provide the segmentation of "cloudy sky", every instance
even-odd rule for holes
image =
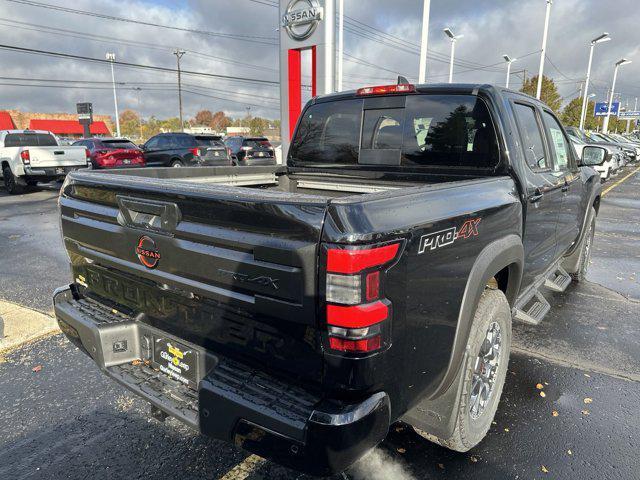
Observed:
[[[113,114],[109,65],[7,50],[9,46],[103,59],[107,51],[115,52],[118,61],[175,69],[176,58],[171,52],[177,47],[187,51],[182,60],[183,70],[270,81],[278,79],[278,11],[273,0],[158,0],[124,2],[111,0],[0,0],[0,108],[50,112],[74,111],[76,101],[93,101],[95,113]],[[441,30],[446,26],[464,37],[457,43],[454,81],[505,84],[504,53],[520,59],[513,64],[512,87],[520,87],[525,69],[528,76],[537,73],[545,9],[545,0],[432,0],[427,82],[447,81],[449,44]],[[596,47],[591,90],[602,100],[612,79],[614,62],[625,56],[635,62],[621,69],[616,89],[624,103],[640,95],[640,10],[635,0],[555,0],[552,8],[545,73],[556,81],[566,101],[577,95],[586,70],[589,40],[606,30],[614,39]],[[422,0],[345,0],[346,19],[345,48],[345,88],[393,82],[398,72],[415,81],[417,77]],[[222,110],[233,116],[245,115],[248,106],[252,115],[278,118],[278,85],[194,75],[183,76],[185,117],[192,117],[199,109]],[[178,108],[175,73],[116,66],[120,109],[141,110],[144,116],[177,116]],[[157,24],[152,26],[104,17],[117,17]],[[98,15],[78,14],[65,9],[80,10]]]

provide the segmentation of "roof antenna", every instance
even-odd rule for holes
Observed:
[[[397,84],[399,85],[404,84],[408,84],[410,83],[407,78],[401,75],[398,75],[397,80]]]

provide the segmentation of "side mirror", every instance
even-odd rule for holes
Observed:
[[[606,149],[602,147],[594,146],[584,146],[582,153],[581,166],[597,166],[602,165],[605,161],[608,153]]]

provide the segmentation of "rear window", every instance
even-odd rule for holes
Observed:
[[[57,142],[54,136],[50,134],[34,133],[11,133],[6,135],[5,140],[5,147],[16,147],[39,146],[58,146]]]
[[[220,146],[224,146],[221,137],[207,136],[196,136],[195,138],[198,145],[201,146],[216,146],[216,147]]]
[[[102,140],[101,142],[106,148],[121,149],[136,149],[138,148],[135,144],[130,141],[126,140]]]
[[[249,139],[245,139],[242,144],[242,145],[246,147],[250,147],[254,149],[266,148],[270,148],[271,146],[270,142],[265,138],[253,138]]]
[[[340,164],[344,165],[365,164],[392,166],[402,165],[415,168],[461,167],[466,168],[492,168],[497,165],[499,156],[496,134],[487,107],[480,98],[470,95],[411,95],[406,97],[405,107],[383,108],[369,108],[363,99],[329,102],[313,105],[305,111],[290,150],[291,159],[298,164]]]

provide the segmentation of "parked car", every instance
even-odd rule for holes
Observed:
[[[34,186],[39,182],[47,182],[60,179],[70,172],[88,166],[88,152],[85,148],[69,146],[60,146],[52,132],[41,130],[5,130],[0,132],[0,165],[6,190],[11,194],[20,194],[26,186]]]
[[[234,165],[239,166],[276,165],[276,160],[275,150],[266,137],[251,137],[233,136],[225,138],[225,142]]]
[[[144,167],[145,165],[142,150],[129,140],[125,138],[87,138],[75,142],[74,145],[78,146],[82,146],[89,149],[92,168],[97,169],[126,168],[131,167]]]
[[[636,151],[634,147],[630,147],[625,145],[606,136],[606,135],[599,132],[592,132],[587,133],[589,139],[593,142],[599,145],[607,145],[616,146],[622,150],[623,154],[621,167],[634,160],[636,156]]]
[[[613,176],[617,174],[622,162],[622,154],[621,150],[614,147],[602,146],[607,149],[606,159],[602,165],[596,165],[592,167],[600,174],[602,182],[605,182]],[[577,153],[579,158],[581,158],[584,147],[597,144],[590,142],[586,136],[578,138],[575,133],[567,130],[567,133]]]
[[[619,143],[623,148],[627,148],[634,152],[630,155],[631,157],[631,161],[637,161],[640,157],[640,144],[619,134],[613,133],[609,133],[605,136],[615,142]]]
[[[196,135],[184,133],[161,133],[149,139],[142,147],[146,164],[152,167],[217,166],[231,166],[231,161],[221,137],[216,135]]]
[[[73,283],[54,292],[54,309],[62,331],[110,377],[151,403],[154,417],[174,416],[197,431],[309,474],[326,475],[342,471],[385,438],[392,423],[402,419],[426,438],[456,451],[468,451],[480,442],[492,424],[508,371],[512,319],[538,325],[550,309],[544,291],[564,291],[573,279],[582,282],[587,271],[601,194],[600,176],[590,167],[604,162],[607,150],[586,145],[579,160],[553,110],[533,97],[489,85],[402,85],[364,89],[313,98],[302,111],[284,166],[180,170],[152,169],[124,170],[105,187],[95,172],[73,172],[60,192],[61,226],[71,264]]]

